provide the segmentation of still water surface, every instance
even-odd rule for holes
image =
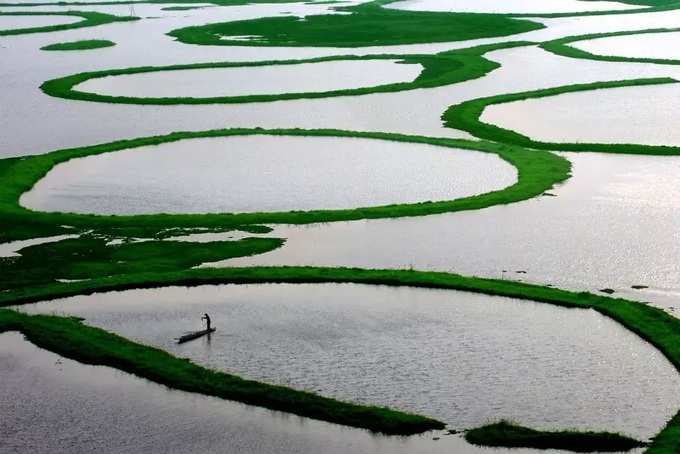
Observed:
[[[57,25],[69,24],[83,21],[83,17],[67,16],[44,16],[32,15],[30,16],[0,16],[0,30],[4,30],[19,29]]]
[[[516,169],[492,154],[429,145],[355,138],[276,136],[260,135],[187,140],[71,160],[57,166],[29,192],[20,198],[23,205],[37,210],[108,214],[245,212],[347,208],[438,200],[449,200],[505,187],[516,182]]]
[[[415,11],[436,11],[459,12],[486,13],[555,13],[631,9],[640,8],[640,5],[628,5],[613,1],[590,1],[568,0],[552,0],[548,2],[539,0],[477,0],[473,1],[467,0],[403,0],[386,6],[391,8]]]
[[[680,49],[677,45],[680,36],[680,32],[668,32],[664,33],[636,34],[579,41],[569,45],[592,53],[597,55],[618,56],[637,58],[680,59]]]
[[[84,316],[88,323],[189,358],[205,366],[357,402],[389,406],[436,417],[456,428],[474,427],[496,418],[508,418],[530,426],[549,428],[583,428],[620,431],[645,438],[655,434],[680,405],[680,376],[659,352],[616,323],[592,311],[568,309],[538,303],[453,291],[344,284],[262,284],[209,286],[126,291],[77,297],[22,307],[24,311]],[[203,312],[209,312],[218,331],[211,337],[178,346],[173,339],[188,330],[199,329]]]

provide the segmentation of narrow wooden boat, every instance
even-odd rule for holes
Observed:
[[[193,340],[213,332],[217,329],[215,328],[211,328],[205,330],[193,332],[186,334],[182,336],[177,339],[177,343],[180,344],[188,341]]]

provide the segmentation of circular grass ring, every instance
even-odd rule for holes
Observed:
[[[114,42],[107,40],[82,40],[79,41],[56,43],[41,47],[40,49],[46,51],[65,51],[86,50],[103,48],[115,46]]]
[[[629,80],[570,85],[525,92],[498,95],[470,100],[450,107],[442,114],[442,119],[447,127],[466,131],[478,138],[535,149],[581,152],[597,152],[631,154],[662,155],[680,155],[680,147],[674,146],[629,144],[587,143],[561,143],[537,141],[514,131],[481,121],[481,116],[484,110],[488,106],[519,101],[553,96],[567,93],[612,88],[655,85],[677,83],[677,80],[670,78],[647,78]]]
[[[485,53],[496,50],[524,46],[533,44],[528,42],[511,42],[446,52],[434,55],[393,55],[389,54],[358,56],[352,55],[322,57],[298,60],[283,60],[248,62],[214,62],[151,67],[138,67],[88,72],[80,73],[46,81],[40,86],[44,93],[56,97],[84,101],[124,104],[165,105],[224,104],[279,101],[284,100],[322,98],[338,96],[352,96],[376,93],[394,92],[424,88],[430,88],[452,84],[481,77],[501,66],[483,57]],[[169,71],[226,68],[241,68],[266,67],[274,65],[293,65],[339,61],[369,61],[372,60],[397,60],[403,64],[420,64],[424,68],[414,81],[379,85],[375,86],[318,92],[310,92],[204,97],[140,97],[116,96],[80,91],[73,87],[90,80],[107,77]]]
[[[74,11],[54,12],[0,12],[0,16],[73,16],[82,18],[84,20],[74,23],[45,26],[4,30],[0,30],[0,36],[20,35],[24,34],[60,31],[106,24],[116,22],[132,21],[140,19],[137,17],[127,17],[95,12]]]
[[[500,144],[457,139],[435,138],[376,132],[361,132],[337,130],[255,129],[227,129],[192,132],[177,132],[166,135],[125,140],[98,145],[54,151],[50,153],[17,159],[0,160],[0,216],[8,229],[17,224],[51,227],[65,225],[87,228],[130,227],[228,227],[256,224],[284,223],[297,224],[424,215],[477,209],[524,200],[541,194],[570,176],[570,163],[565,159],[548,152],[540,152]],[[341,137],[353,137],[422,144],[477,151],[496,154],[517,169],[518,181],[503,189],[448,201],[411,203],[361,208],[305,211],[209,214],[175,214],[127,215],[123,216],[41,212],[32,211],[21,206],[19,200],[22,194],[28,191],[56,165],[71,159],[134,148],[197,138],[239,136],[245,135]]]

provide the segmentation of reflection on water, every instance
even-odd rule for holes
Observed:
[[[0,16],[0,30],[20,29],[38,27],[43,27],[57,25],[69,24],[83,21],[83,17],[67,16],[42,16],[33,15],[29,16]]]
[[[274,65],[255,67],[242,67],[165,71],[128,75],[112,76],[90,80],[76,86],[76,90],[114,96],[147,97],[191,97],[200,98],[222,96],[237,96],[259,94],[273,94],[311,92],[321,92],[374,86],[412,81],[422,72],[422,65],[398,63],[398,60],[348,60],[290,65]]]
[[[30,312],[55,312],[82,316],[91,324],[166,350],[212,368],[230,371],[248,377],[318,392],[346,400],[394,407],[433,416],[457,428],[474,427],[494,418],[508,418],[530,426],[553,428],[584,428],[620,431],[645,438],[657,432],[680,404],[680,380],[675,370],[660,353],[620,326],[593,311],[564,309],[544,304],[452,291],[343,284],[275,285],[235,285],[126,291],[79,297],[21,307]],[[177,345],[173,339],[188,330],[199,329],[201,313],[209,313],[218,331],[208,339]]]
[[[367,139],[322,137],[268,136],[264,135],[187,140],[78,159],[58,165],[30,191],[20,198],[23,205],[37,210],[112,214],[237,212],[279,211],[344,208],[454,199],[505,187],[516,181],[516,169],[492,154],[427,145]]]
[[[669,32],[665,33],[639,34],[612,37],[581,41],[569,45],[598,55],[619,56],[637,58],[680,59],[680,48],[676,45],[680,36],[680,32]]]
[[[0,388],[0,451],[4,454],[50,454],[66,452],[77,454],[100,452],[115,454],[121,453],[182,454],[190,453],[299,454],[325,453],[336,454],[464,454],[505,453],[520,454],[539,453],[533,450],[492,450],[476,448],[467,444],[458,436],[437,435],[441,440],[433,441],[433,434],[405,438],[377,436],[363,430],[353,429],[194,394],[171,390],[110,368],[84,365],[37,348],[23,339],[19,333],[0,333],[0,374],[2,381]]]
[[[640,5],[629,5],[613,1],[590,1],[568,0],[552,0],[548,2],[537,0],[450,0],[446,1],[438,0],[404,0],[387,5],[390,8],[417,11],[437,11],[460,12],[491,13],[554,13],[588,11],[596,11],[630,9],[640,8]]]
[[[680,96],[680,84],[664,84],[651,86],[625,87],[568,93],[547,97],[530,99],[488,106],[481,117],[482,121],[516,131],[538,141],[565,143],[572,142],[665,145],[680,145],[680,131],[675,126],[680,116],[677,109],[677,103]]]

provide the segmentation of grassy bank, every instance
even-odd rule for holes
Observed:
[[[292,129],[266,130],[257,129],[229,129],[194,132],[180,132],[159,136],[125,140],[99,145],[69,149],[17,159],[0,160],[0,218],[3,224],[1,239],[7,241],[16,239],[11,233],[20,234],[24,228],[37,232],[44,227],[47,236],[66,225],[81,229],[142,228],[149,230],[176,227],[240,228],[248,224],[290,223],[294,224],[423,215],[477,209],[524,200],[541,194],[569,177],[570,165],[568,161],[554,154],[493,143],[395,134],[330,130],[310,130]],[[19,206],[19,198],[57,164],[76,158],[193,138],[220,137],[256,134],[380,139],[401,142],[428,144],[445,147],[466,149],[495,154],[516,168],[518,173],[518,182],[504,189],[448,201],[415,203],[351,209],[257,213],[117,216],[37,212]]]
[[[314,15],[303,18],[293,17],[272,17],[192,26],[170,31],[169,35],[184,43],[204,45],[346,47],[354,47],[446,42],[510,35],[544,28],[543,24],[507,17],[502,15],[405,11],[380,7],[382,2],[373,2],[338,9],[349,14]],[[258,38],[243,40],[223,38],[253,35]]]
[[[498,63],[485,59],[482,54],[495,50],[533,44],[525,42],[511,42],[446,52],[434,55],[378,55],[356,56],[352,55],[323,57],[299,60],[289,60],[246,62],[219,62],[152,67],[137,67],[80,73],[46,81],[40,87],[46,94],[57,97],[85,101],[130,104],[169,105],[264,102],[299,99],[323,98],[337,96],[354,96],[374,93],[395,92],[420,88],[429,88],[452,84],[481,77],[500,66]],[[422,65],[422,70],[418,77],[412,81],[367,87],[319,92],[301,92],[295,93],[205,97],[144,97],[114,96],[80,91],[73,87],[86,81],[104,77],[169,71],[227,68],[262,67],[274,65],[293,65],[339,61],[370,61],[372,60],[397,60],[402,64],[413,64]]]
[[[131,342],[123,338],[99,329],[86,326],[76,319],[50,316],[30,316],[7,310],[0,310],[0,331],[20,331],[34,344],[63,356],[86,364],[110,366],[172,388],[209,395],[312,418],[388,434],[408,435],[444,427],[442,423],[430,418],[409,414],[380,407],[357,405],[319,396],[315,394],[243,379],[237,376],[204,368],[184,359],[177,358],[161,350]]]
[[[0,16],[73,16],[82,18],[83,20],[75,23],[15,29],[4,30],[0,30],[0,36],[20,35],[23,34],[61,31],[85,27],[89,27],[116,22],[138,20],[138,17],[131,17],[118,16],[95,12],[74,11],[54,12],[32,12],[0,12]]]
[[[599,82],[564,86],[518,93],[504,94],[471,100],[452,106],[442,115],[442,119],[447,127],[463,130],[479,138],[536,149],[551,150],[618,153],[660,155],[680,155],[680,147],[631,144],[571,143],[558,143],[537,141],[514,131],[491,124],[482,122],[480,118],[485,108],[492,105],[553,96],[561,94],[612,88],[678,83],[674,78],[652,78],[616,81]]]
[[[670,33],[680,31],[680,28],[660,28],[635,31],[628,31],[604,33],[599,33],[566,37],[542,43],[538,46],[554,54],[567,57],[610,62],[624,62],[647,63],[671,65],[676,65],[680,64],[680,60],[652,58],[628,57],[620,56],[598,55],[570,46],[571,44],[582,41],[623,36],[633,36],[658,33]]]
[[[114,42],[107,40],[82,40],[78,41],[66,42],[52,44],[41,47],[41,50],[50,51],[66,51],[85,50],[96,49],[115,46]]]
[[[399,270],[370,270],[335,268],[289,267],[196,269],[179,272],[157,273],[143,273],[105,278],[82,282],[52,284],[39,287],[28,287],[0,293],[0,306],[23,304],[49,299],[101,292],[139,288],[152,288],[173,285],[190,286],[233,283],[340,283],[349,282],[378,285],[405,286],[458,290],[537,301],[567,307],[592,309],[616,321],[653,345],[666,356],[676,369],[680,371],[680,320],[659,309],[631,301],[586,293],[578,293],[553,288],[510,281],[469,277],[446,273]],[[655,454],[676,454],[680,448],[680,415],[679,413],[653,441],[648,452]],[[77,346],[71,357],[78,358]]]
[[[467,431],[464,438],[470,443],[476,445],[494,447],[550,449],[558,449],[579,452],[615,452],[626,451],[646,445],[642,442],[620,434],[605,432],[582,432],[569,430],[561,431],[541,431],[524,427],[505,421],[501,421]]]

